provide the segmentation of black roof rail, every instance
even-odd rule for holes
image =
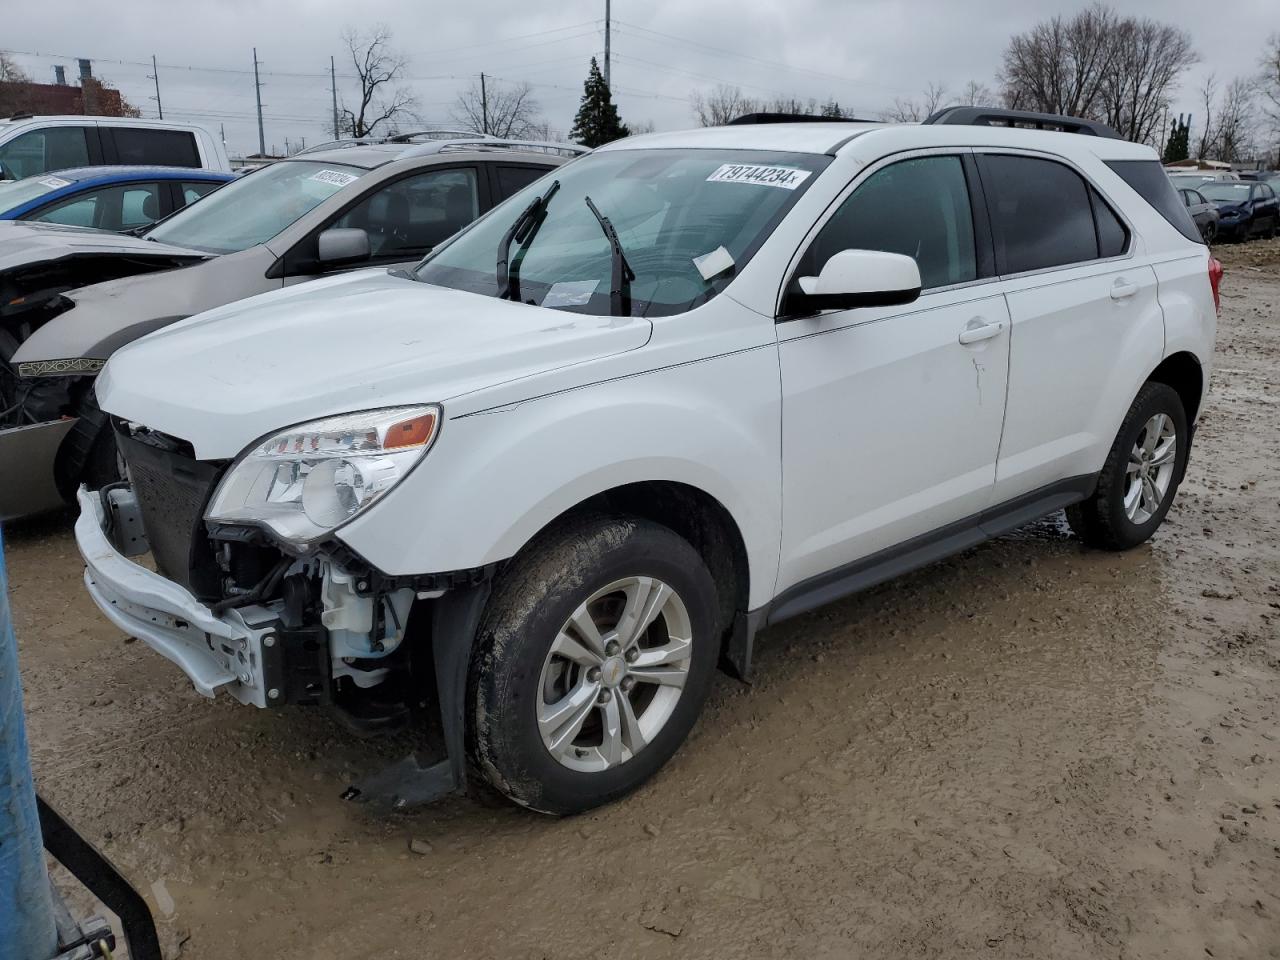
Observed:
[[[1078,117],[997,108],[966,106],[953,106],[938,110],[923,121],[924,124],[932,124],[1011,127],[1074,133],[1117,139],[1124,139],[1118,132],[1106,124]]]
[[[813,115],[773,112],[756,112],[742,115],[729,121],[726,125],[768,124],[781,123],[816,122],[824,123],[829,122],[856,122],[861,123],[874,122],[851,117],[828,117],[817,115]]]
[[[8,120],[13,121],[29,119],[34,119],[34,114],[23,111],[19,111],[10,116]]]

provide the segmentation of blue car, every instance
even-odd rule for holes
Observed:
[[[198,199],[234,177],[230,174],[180,167],[142,166],[98,166],[69,169],[0,183],[0,220],[37,221],[126,232],[145,227]]]

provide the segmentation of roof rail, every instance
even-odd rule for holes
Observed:
[[[927,125],[939,124],[946,125],[993,126],[1043,130],[1073,133],[1118,139],[1124,139],[1116,130],[1103,123],[1082,118],[1070,116],[994,108],[967,106],[952,106],[936,111],[922,122]]]
[[[9,121],[13,121],[29,119],[33,119],[34,114],[24,111],[19,111],[7,118]]]
[[[430,154],[463,151],[506,150],[541,153],[572,158],[589,152],[589,148],[573,143],[498,138],[485,135],[475,135],[469,137],[435,141],[411,145],[399,155],[399,159]]]
[[[850,117],[828,117],[817,115],[812,115],[777,112],[755,112],[741,115],[727,122],[727,126],[738,125],[813,122],[855,122],[859,123],[876,122]]]
[[[431,128],[423,130],[405,132],[382,137],[349,137],[321,142],[298,152],[295,156],[322,151],[369,145],[412,143],[416,140],[440,140],[462,138],[487,138],[485,134],[476,134],[471,131],[449,128]]]

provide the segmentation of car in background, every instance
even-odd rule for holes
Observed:
[[[1184,172],[1168,171],[1172,182],[1179,188],[1187,187],[1196,188],[1205,183],[1214,182],[1234,182],[1240,180],[1239,174],[1228,171],[1196,171]]]
[[[48,172],[90,166],[139,165],[162,165],[230,172],[231,168],[224,145],[208,131],[197,125],[170,121],[80,116],[37,116],[19,114],[0,122],[0,180],[18,180]]]
[[[1267,182],[1275,189],[1277,183],[1280,182],[1280,171],[1274,170],[1260,170],[1258,171],[1244,171],[1240,173],[1240,179],[1245,180]]]
[[[408,266],[494,205],[586,149],[575,145],[477,138],[416,142],[407,134],[382,143],[346,143],[309,150],[232,180],[204,199],[133,236],[44,223],[10,222],[0,228],[0,521],[54,507],[83,480],[99,484],[116,476],[114,443],[91,390],[95,376],[114,349],[181,319],[243,298],[367,266]]]
[[[17,181],[0,182],[0,220],[34,221],[123,232],[142,229],[197,200],[235,177],[228,173],[175,167],[117,166],[113,167],[86,167],[33,176]]]
[[[1218,231],[1219,217],[1216,205],[1208,201],[1198,190],[1188,187],[1178,187],[1178,193],[1206,243],[1211,243],[1216,239]]]
[[[1280,199],[1270,184],[1253,181],[1205,183],[1197,191],[1217,207],[1219,218],[1218,232],[1220,236],[1245,241],[1256,234],[1270,238],[1275,237],[1280,226]]]

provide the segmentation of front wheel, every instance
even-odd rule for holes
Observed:
[[[1088,545],[1111,550],[1125,550],[1146,541],[1160,525],[1168,511],[1181,480],[1189,452],[1189,433],[1185,411],[1179,394],[1166,384],[1149,382],[1142,387],[1126,415],[1102,469],[1094,494],[1088,499],[1067,509],[1067,519],[1074,532]]]
[[[704,562],[691,545],[666,527],[638,518],[594,518],[560,530],[517,556],[498,582],[481,624],[469,678],[469,747],[472,758],[490,784],[516,803],[557,816],[584,811],[626,795],[654,774],[674,753],[694,725],[710,684],[718,652],[716,587]]]

